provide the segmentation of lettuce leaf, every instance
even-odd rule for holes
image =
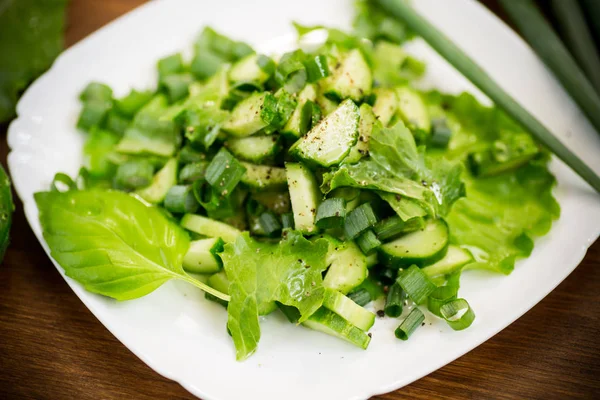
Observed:
[[[322,274],[326,267],[325,259],[329,245],[325,240],[309,241],[297,232],[287,231],[281,243],[271,243],[259,242],[251,238],[247,232],[239,236],[235,242],[226,245],[224,251],[221,255],[226,273],[230,282],[229,293],[231,297],[228,307],[228,328],[235,343],[237,360],[244,360],[256,350],[260,337],[259,315],[262,311],[272,309],[276,302],[299,309],[300,316],[299,323],[303,322],[319,308],[323,302],[324,290],[322,283]]]
[[[472,251],[477,261],[468,268],[481,268],[508,274],[514,269],[516,259],[529,256],[534,246],[534,238],[545,234],[550,230],[552,223],[560,214],[560,207],[552,195],[552,190],[556,180],[548,170],[549,153],[545,152],[520,168],[493,177],[477,178],[468,173],[463,175],[467,196],[457,201],[446,218],[450,228],[451,242],[462,246]],[[427,96],[432,107],[443,105],[453,131],[453,135],[444,156],[457,161],[464,161],[469,153],[488,147],[495,140],[506,134],[523,134],[524,130],[498,109],[482,106],[472,95],[464,93],[455,97],[432,92]]]
[[[369,144],[369,151],[370,157],[362,160],[355,164],[343,165],[339,168],[323,175],[322,192],[327,193],[337,187],[347,186],[381,191],[402,196],[410,199],[429,214],[435,216],[446,215],[454,202],[465,194],[463,184],[461,180],[462,166],[458,163],[452,163],[442,158],[435,159],[427,157],[417,147],[412,133],[401,121],[390,128],[374,129]]]

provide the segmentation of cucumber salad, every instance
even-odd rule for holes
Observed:
[[[549,153],[518,125],[497,108],[484,106],[468,93],[453,95],[415,89],[427,65],[407,54],[401,45],[415,37],[405,26],[367,2],[359,2],[352,32],[295,24],[300,39],[318,30],[328,37],[321,45],[276,55],[258,53],[248,45],[206,28],[198,35],[191,60],[176,52],[157,61],[157,87],[117,97],[105,83],[93,82],[83,89],[77,128],[85,135],[84,164],[76,178],[59,172],[48,191],[35,194],[44,236],[53,257],[69,276],[92,292],[124,301],[145,296],[173,278],[203,289],[206,298],[222,305],[228,314],[227,331],[232,338],[239,361],[255,352],[260,338],[259,316],[282,312],[291,323],[326,333],[366,350],[371,339],[370,329],[378,317],[397,319],[396,337],[406,341],[422,325],[425,318],[443,318],[454,331],[468,328],[475,320],[475,311],[459,293],[460,275],[468,269],[483,269],[509,275],[518,259],[530,255],[535,237],[547,233],[561,211],[551,192],[556,180],[548,170]]]

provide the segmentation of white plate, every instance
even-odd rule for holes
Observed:
[[[537,241],[533,256],[520,263],[509,278],[475,271],[465,274],[462,292],[477,312],[476,322],[467,331],[455,332],[432,318],[407,343],[394,339],[395,320],[377,320],[370,347],[366,352],[317,332],[295,327],[274,314],[261,323],[263,335],[258,352],[244,363],[235,362],[232,342],[225,331],[226,314],[220,306],[204,301],[202,293],[187,285],[170,282],[143,299],[121,303],[86,292],[75,281],[65,278],[79,298],[120,341],[157,372],[182,384],[187,390],[205,399],[236,400],[243,398],[278,399],[360,399],[399,388],[456,359],[500,331],[542,299],[576,267],[600,232],[600,202],[598,196],[561,163],[554,161],[552,168],[560,182],[555,192],[562,207],[562,215],[549,235]],[[29,88],[18,105],[19,118],[10,125],[8,141],[12,149],[8,161],[16,189],[23,202],[28,220],[45,250],[32,193],[47,189],[55,172],[76,173],[82,162],[82,136],[74,127],[79,108],[77,95],[90,80],[101,80],[111,85],[119,96],[133,87],[142,88],[155,82],[154,64],[159,57],[189,47],[196,34],[207,24],[267,51],[291,43],[276,38],[292,34],[291,21],[347,27],[352,16],[352,0],[313,0],[293,1],[271,0],[238,1],[156,0],[119,19],[66,51],[49,71]],[[417,8],[473,56],[508,90],[598,171],[600,166],[600,139],[527,46],[494,16],[473,0],[418,0]],[[428,61],[429,73],[425,83],[447,91],[472,90],[471,86],[423,43],[414,43],[410,49]]]

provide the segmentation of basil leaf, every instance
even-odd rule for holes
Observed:
[[[276,302],[297,308],[301,316],[298,322],[303,322],[319,308],[323,301],[324,289],[322,285],[322,274],[327,266],[325,262],[328,246],[327,241],[319,240],[313,243],[304,238],[299,233],[287,231],[284,239],[279,243],[262,243],[250,238],[247,232],[239,236],[234,243],[227,244],[221,256],[230,283],[229,292],[231,299],[228,306],[228,328],[232,336],[236,349],[236,358],[241,361],[251,355],[256,349],[260,338],[259,313],[271,309]]]
[[[89,291],[122,300],[136,299],[150,293],[170,279],[179,279],[190,283],[224,300],[230,300],[227,296],[194,279],[185,273],[182,267],[182,260],[189,246],[189,239],[186,232],[167,218],[156,208],[147,206],[135,198],[125,193],[113,191],[69,191],[65,192],[41,192],[35,194],[43,234],[53,257],[62,267],[67,275],[80,283]]]

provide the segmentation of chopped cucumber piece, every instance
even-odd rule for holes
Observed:
[[[429,277],[433,277],[450,274],[458,270],[464,266],[475,260],[473,256],[469,250],[450,244],[444,257],[436,262],[423,268],[423,270]]]
[[[337,109],[338,105],[338,103],[326,97],[322,94],[319,94],[316,99],[315,102],[319,107],[324,117],[330,114]]]
[[[326,289],[323,302],[323,306],[339,315],[355,326],[367,332],[373,325],[375,320],[375,314],[360,306],[346,296],[336,290]]]
[[[331,75],[321,81],[321,88],[326,95],[340,100],[348,98],[358,102],[367,94],[371,91],[373,80],[371,70],[360,50],[354,49],[347,53],[331,70]]]
[[[271,135],[267,136],[255,136],[229,139],[226,143],[226,147],[237,157],[243,160],[256,163],[260,163],[267,159],[272,158],[279,151],[279,137],[276,135]]]
[[[222,125],[222,130],[232,135],[241,137],[249,136],[268,126],[275,115],[277,102],[274,96],[271,93],[265,92],[263,93],[255,93],[238,103],[232,111],[230,116]]]
[[[297,100],[297,105],[289,120],[287,122],[282,131],[283,134],[294,138],[300,138],[302,135],[302,112],[303,108],[307,101],[315,101],[317,96],[315,85],[311,84],[306,85],[298,95]]]
[[[396,89],[396,94],[398,98],[398,113],[401,119],[406,123],[407,127],[413,131],[417,131],[426,136],[430,135],[431,127],[431,122],[428,110],[426,105],[420,94],[416,91],[408,87],[400,87]]]
[[[241,234],[241,231],[228,224],[205,217],[193,214],[186,214],[181,220],[180,225],[184,228],[188,230],[208,237],[217,238],[219,237],[228,243],[235,241],[237,237]]]
[[[225,294],[229,294],[229,287],[230,283],[225,272],[226,271],[220,271],[210,276],[207,281],[207,284],[213,288]]]
[[[371,339],[369,335],[359,328],[353,325],[342,317],[331,311],[321,306],[309,319],[302,324],[309,328],[342,339],[363,349],[367,348]]]
[[[374,112],[374,108],[371,108],[368,104],[364,103],[359,107],[360,119],[358,127],[358,138],[356,143],[352,148],[349,154],[344,160],[345,163],[354,163],[358,161],[363,157],[368,155],[370,137],[376,123],[377,123],[376,116]]]
[[[354,242],[350,241],[337,245],[330,241],[329,251],[327,257],[327,261],[330,265],[323,282],[325,287],[340,291],[342,293],[346,294],[359,285],[368,277],[367,258]]]
[[[229,80],[232,82],[253,82],[261,84],[268,80],[269,76],[258,64],[258,54],[251,54],[234,63],[229,72]]]
[[[144,188],[135,191],[135,193],[148,202],[155,204],[161,203],[163,201],[171,187],[177,185],[177,161],[175,158],[171,158],[164,166],[164,167],[155,174],[150,185]]]
[[[287,179],[294,218],[295,229],[303,233],[308,234],[317,232],[318,230],[315,224],[315,216],[321,197],[321,192],[313,174],[303,165],[299,163],[286,163],[286,171]]]
[[[398,109],[398,98],[394,90],[389,89],[385,88],[378,88],[373,91],[376,96],[376,100],[373,106],[373,111],[377,118],[383,126],[387,126],[394,116]]]
[[[183,259],[183,268],[188,272],[204,274],[214,273],[220,271],[222,267],[222,262],[218,253],[222,252],[225,242],[220,238],[208,238],[206,239],[192,241],[188,250]]]
[[[383,244],[380,248],[380,259],[387,265],[396,268],[407,266],[414,264],[421,266],[436,262],[444,256],[448,246],[449,232],[447,224],[441,219],[429,220],[424,227],[420,230],[409,233],[393,241]]]
[[[246,173],[242,176],[241,181],[243,183],[254,189],[275,190],[285,188],[287,185],[286,169],[263,165],[259,165],[242,162],[241,163],[246,169]]]
[[[352,100],[345,100],[335,111],[326,117],[306,135],[300,139],[290,148],[289,152],[309,162],[318,164],[326,167],[338,164],[347,156],[351,148],[356,144],[358,136],[358,128],[360,115],[359,109]]]

